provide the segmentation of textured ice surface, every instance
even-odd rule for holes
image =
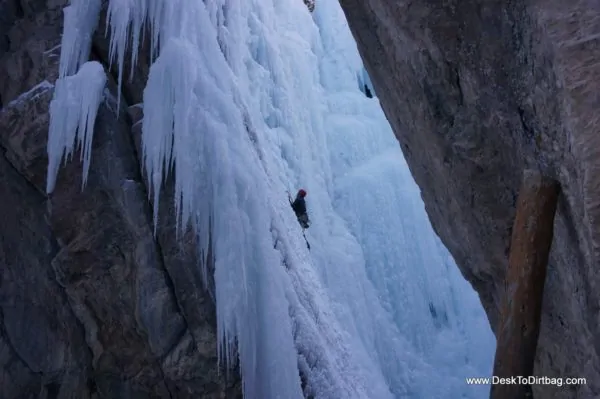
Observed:
[[[320,0],[312,15],[300,0],[111,0],[109,10],[110,57],[122,68],[127,49],[135,60],[146,22],[150,30],[145,35],[156,55],[144,94],[142,133],[144,171],[149,178],[156,208],[166,174],[175,173],[175,196],[180,226],[192,222],[206,251],[210,230],[213,243],[220,359],[226,362],[239,355],[245,396],[252,398],[302,398],[300,371],[306,383],[306,392],[316,398],[478,398],[486,395],[490,387],[465,385],[465,377],[490,374],[494,340],[477,296],[463,278],[430,226],[419,193],[376,98],[369,98],[363,93],[365,84],[374,93],[341,10],[336,0]],[[306,234],[312,250],[308,252],[299,226],[289,206],[286,191],[301,187],[308,191],[307,203],[312,225]],[[74,66],[85,51],[86,40],[63,39],[63,52]],[[90,22],[96,2],[75,0],[71,6]],[[52,114],[72,132],[73,118],[59,118],[68,105],[53,105]],[[51,134],[54,161],[61,138]],[[71,98],[58,93],[55,100],[68,102]],[[87,109],[91,116],[94,98],[88,98]],[[85,147],[92,135],[83,132]]]
[[[102,100],[107,79],[102,65],[95,61],[91,61],[83,64],[75,75],[59,78],[55,84],[53,99],[50,104],[50,122],[48,144],[48,169],[47,192],[51,193],[54,188],[59,167],[64,154],[65,161],[72,156],[76,144],[79,149],[83,163],[83,185],[85,186],[89,169],[95,120],[98,108]]]

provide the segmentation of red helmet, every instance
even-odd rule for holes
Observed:
[[[300,189],[298,192],[298,196],[303,197],[305,197],[307,194],[305,190],[304,189]]]

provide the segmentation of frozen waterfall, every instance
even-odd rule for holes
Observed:
[[[365,84],[374,93],[337,0],[320,0],[311,14],[301,0],[111,0],[108,12],[111,57],[122,72],[125,57],[136,59],[141,40],[150,40],[155,58],[144,93],[143,162],[156,208],[164,176],[172,167],[175,172],[175,197],[181,225],[192,223],[205,250],[212,230],[220,358],[225,362],[238,355],[246,398],[303,398],[300,373],[306,383],[305,392],[316,398],[485,398],[490,387],[466,385],[465,377],[490,376],[495,341],[476,293],[463,279],[452,259],[431,228],[422,201],[378,101],[363,94]],[[106,79],[93,62],[86,63],[92,34],[97,24],[101,0],[74,0],[66,10],[61,59],[61,76],[51,108],[49,192],[64,153],[71,154],[76,140],[85,150],[87,168],[93,129],[88,118],[94,117]],[[309,252],[285,192],[306,188],[308,209],[312,224],[305,234],[312,247]]]

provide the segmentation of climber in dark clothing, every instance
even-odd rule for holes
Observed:
[[[306,191],[304,189],[300,189],[297,194],[296,199],[292,202],[290,198],[291,206],[295,213],[297,217],[299,222],[303,229],[307,229],[310,222],[307,213],[305,199],[306,195]]]

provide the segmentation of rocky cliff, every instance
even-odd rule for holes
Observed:
[[[422,193],[428,214],[436,231],[455,258],[463,274],[478,292],[494,330],[496,325],[508,255],[516,199],[523,168],[534,167],[559,180],[562,187],[545,289],[541,330],[536,359],[535,375],[558,377],[587,377],[587,384],[576,386],[534,386],[534,396],[542,398],[594,398],[600,396],[600,272],[600,134],[600,3],[596,0],[545,0],[512,1],[500,0],[449,1],[419,0],[340,0],[376,91]]]
[[[0,224],[0,397],[4,399],[25,398],[226,398],[241,397],[239,379],[227,381],[217,367],[216,337],[213,300],[203,287],[194,246],[194,236],[189,232],[181,242],[175,240],[173,206],[164,195],[165,203],[161,203],[157,236],[153,235],[152,216],[138,158],[141,113],[136,104],[140,102],[148,64],[142,61],[136,69],[136,79],[124,85],[122,94],[126,103],[117,110],[115,82],[111,81],[96,123],[91,166],[87,186],[82,190],[82,170],[78,154],[60,170],[56,188],[50,199],[45,193],[47,160],[46,147],[49,118],[48,109],[57,75],[65,0],[11,0],[0,3]],[[102,26],[94,38],[93,57],[106,65],[108,43]]]

